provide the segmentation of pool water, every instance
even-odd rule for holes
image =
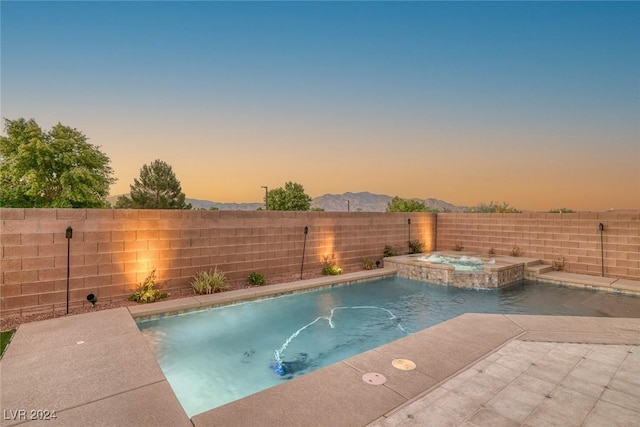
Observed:
[[[394,277],[366,282],[248,302],[153,320],[139,322],[138,326],[156,356],[165,375],[188,415],[192,416],[233,401],[423,329],[468,312],[623,317],[640,317],[640,297],[558,287],[553,285],[525,283],[499,290],[480,291],[440,286]]]
[[[464,256],[456,257],[433,254],[429,256],[421,256],[417,258],[417,260],[426,262],[444,264],[452,265],[457,271],[482,271],[485,264],[494,264],[496,260],[492,259],[489,261],[485,262],[478,258],[474,257]]]

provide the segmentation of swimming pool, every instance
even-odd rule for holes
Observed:
[[[395,277],[255,301],[141,322],[139,326],[178,398],[189,416],[217,407],[399,338],[467,312],[488,313],[541,314],[601,316],[640,317],[640,298],[539,284],[521,284],[496,291],[478,291],[439,286]],[[278,358],[284,369],[278,370]]]

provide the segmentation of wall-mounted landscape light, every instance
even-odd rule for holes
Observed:
[[[91,293],[92,294],[88,294],[86,298],[94,307],[97,301],[97,297],[93,294]]]
[[[304,261],[305,255],[306,243],[308,231],[308,226],[305,226],[304,229],[304,239],[303,246],[302,257],[301,268],[300,279],[302,279],[303,275]]]
[[[68,243],[67,248],[67,266],[66,289],[66,314],[69,314],[69,297],[70,291],[69,292],[70,285],[69,287],[70,279],[70,241],[73,236],[73,230],[71,226],[67,226],[65,233],[65,237]]]
[[[604,255],[603,236],[603,232],[605,228],[604,224],[603,223],[599,223],[600,238],[601,246],[601,276],[605,277],[604,276]]]

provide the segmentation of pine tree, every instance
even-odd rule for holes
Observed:
[[[130,196],[120,196],[116,203],[116,208],[151,209],[192,209],[191,204],[185,204],[185,195],[182,191],[180,182],[177,179],[170,165],[161,160],[155,160],[149,165],[145,165],[141,168],[139,179],[135,178],[133,183],[130,187]]]

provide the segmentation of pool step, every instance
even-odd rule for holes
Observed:
[[[546,273],[553,271],[553,267],[552,266],[547,264],[543,264],[541,260],[536,263],[531,265],[526,266],[526,272],[528,273],[532,273],[536,275],[538,275]]]

